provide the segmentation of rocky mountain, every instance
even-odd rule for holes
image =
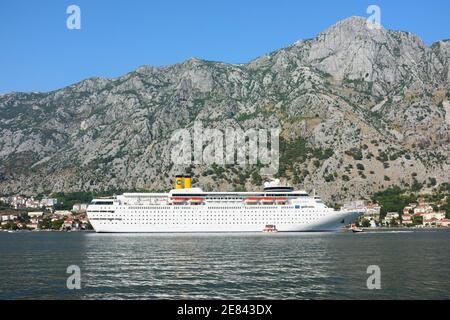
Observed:
[[[193,165],[181,168],[172,163],[170,137],[176,129],[192,127],[194,121],[201,121],[204,127],[213,128],[238,127],[244,129],[281,127],[281,151],[279,176],[296,186],[310,190],[315,188],[328,202],[367,197],[373,192],[395,185],[417,189],[428,189],[450,180],[450,41],[439,41],[428,48],[417,35],[406,32],[367,28],[365,18],[351,17],[334,25],[313,39],[299,41],[288,47],[239,65],[191,59],[180,64],[157,68],[145,66],[116,79],[91,78],[63,89],[45,93],[12,93],[0,96],[0,193],[29,193],[84,190],[128,189],[132,188],[154,190],[169,189],[173,183],[173,175],[182,171],[193,172],[197,184],[206,189],[230,190],[259,187],[261,183],[258,166],[240,167],[236,165]]]

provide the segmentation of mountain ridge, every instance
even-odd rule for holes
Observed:
[[[245,129],[279,126],[282,130],[281,139],[282,152],[280,176],[295,186],[316,189],[329,201],[366,197],[374,192],[391,185],[433,187],[430,178],[436,179],[437,184],[449,181],[450,100],[450,43],[441,40],[428,47],[416,35],[399,31],[367,29],[364,18],[351,17],[333,25],[313,39],[303,40],[255,59],[245,64],[231,64],[193,58],[177,64],[161,67],[144,65],[122,76],[114,78],[89,78],[64,88],[44,93],[13,93],[0,96],[0,193],[22,192],[26,193],[106,189],[111,188],[142,188],[155,189],[170,188],[173,174],[181,170],[170,163],[170,135],[177,129],[191,126],[194,121],[202,121],[209,127],[223,130],[227,126]],[[261,179],[254,168],[191,166],[181,169],[194,173],[198,183],[206,189],[228,190],[257,187]]]

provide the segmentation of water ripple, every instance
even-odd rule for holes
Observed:
[[[0,271],[2,275],[0,286],[0,299],[28,299],[32,298],[57,299],[248,299],[400,299],[417,298],[448,299],[450,290],[448,275],[450,268],[450,254],[448,248],[450,232],[424,233],[366,234],[362,237],[357,235],[341,233],[255,235],[134,235],[79,233],[34,233],[0,234]],[[379,265],[382,271],[382,290],[371,291],[366,288],[367,266],[373,264]],[[82,290],[68,290],[66,286],[66,267],[73,264],[79,265],[82,273]]]

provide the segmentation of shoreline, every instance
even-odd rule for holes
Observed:
[[[73,230],[69,231],[61,230],[5,230],[1,229],[0,232],[16,233],[19,232],[34,232],[32,233],[41,232],[48,232],[63,233],[67,233],[90,232],[96,232],[93,230]]]
[[[380,227],[375,228],[362,228],[364,233],[370,233],[381,232],[385,233],[394,232],[430,232],[449,231],[450,233],[450,228],[398,228]],[[78,230],[74,231],[52,230],[0,230],[0,232],[9,233],[95,233],[95,230]],[[335,232],[339,233],[353,233],[350,229],[345,228]],[[297,232],[300,233],[309,233],[307,232]]]
[[[440,228],[416,228],[398,227],[394,228],[386,227],[377,227],[375,228],[362,228],[364,232],[378,232],[376,231],[391,232],[405,231],[416,232],[424,232],[443,231],[450,231],[450,228],[444,228],[446,227]],[[350,230],[345,230],[350,232],[352,231]]]

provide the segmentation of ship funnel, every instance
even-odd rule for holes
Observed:
[[[175,182],[175,188],[177,189],[181,189],[183,188],[182,179],[183,181],[183,177],[182,175],[178,175],[174,178],[176,179]]]
[[[183,178],[183,182],[184,188],[189,188],[187,189],[191,188],[191,182],[192,180],[190,175],[184,175]]]

